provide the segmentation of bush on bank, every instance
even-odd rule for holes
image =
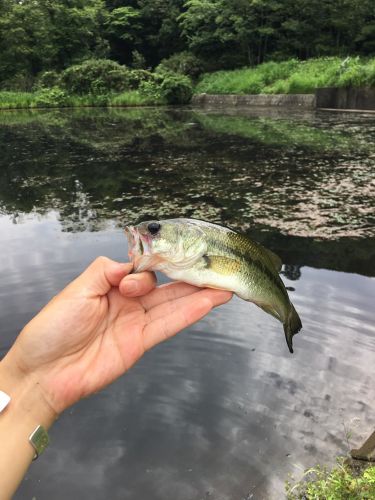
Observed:
[[[186,51],[176,53],[168,58],[162,60],[159,65],[155,68],[156,73],[175,73],[184,75],[189,77],[195,79],[201,75],[204,70],[204,65],[201,59],[196,56],[190,52]]]
[[[177,104],[186,104],[190,101],[193,91],[192,83],[189,77],[181,74],[168,71],[152,72],[140,69],[131,69],[109,60],[92,59],[70,67],[59,74],[50,70],[38,76],[33,88],[33,92],[16,92],[6,91],[0,92],[0,108],[56,107],[85,106],[127,106]]]

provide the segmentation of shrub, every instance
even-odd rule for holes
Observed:
[[[192,83],[190,79],[186,76],[178,74],[173,74],[169,73],[164,75],[163,76],[163,80],[160,86],[162,96],[164,97],[168,104],[186,104],[190,102],[193,92]]]
[[[141,95],[152,101],[162,101],[163,99],[163,95],[160,84],[154,79],[152,80],[146,80],[141,82],[138,89],[140,94]]]
[[[43,73],[39,74],[35,83],[34,84],[34,89],[36,90],[46,88],[58,87],[60,84],[60,75],[55,71],[46,71]]]
[[[155,75],[149,71],[147,70],[138,69],[134,69],[129,71],[129,89],[132,90],[138,89],[142,82],[146,82],[155,81],[156,79]]]
[[[54,87],[50,89],[43,89],[37,93],[35,95],[32,105],[39,107],[59,107],[67,105],[67,97],[64,91],[57,87]]]
[[[187,51],[184,51],[179,53],[174,54],[168,58],[162,60],[155,70],[158,73],[177,73],[185,75],[195,79],[204,71],[204,66],[202,61],[197,57],[193,54]]]
[[[74,94],[86,94],[90,93],[99,95],[114,92],[120,92],[129,89],[130,81],[129,69],[113,61],[102,59],[92,59],[70,67],[63,71],[61,75],[61,81],[64,87],[70,92]]]

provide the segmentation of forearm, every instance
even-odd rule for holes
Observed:
[[[29,437],[38,425],[42,425],[46,430],[50,428],[56,416],[45,400],[36,377],[18,373],[16,367],[12,365],[11,352],[0,363],[0,389],[11,397],[11,401],[0,415],[0,500],[10,499],[22,480],[35,454],[35,450],[29,441]]]

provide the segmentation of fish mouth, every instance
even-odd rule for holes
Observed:
[[[128,254],[130,258],[134,257],[138,255],[150,255],[151,249],[151,238],[147,235],[141,233],[136,227],[132,226],[125,226],[125,233],[127,237],[129,248]]]
[[[133,264],[133,272],[138,273],[145,271],[159,270],[160,265],[163,261],[163,258],[158,254],[154,252],[152,242],[153,241],[152,237],[142,225],[136,226],[129,226],[131,225],[125,227],[125,232],[128,242],[128,252],[129,258]]]
[[[130,260],[133,260],[133,256],[140,250],[139,241],[139,237],[137,232],[134,226],[126,226],[125,229],[125,234],[127,238],[128,244],[128,253]]]
[[[142,255],[151,255],[151,238],[147,235],[145,235],[139,234],[140,237],[139,240],[140,251]]]

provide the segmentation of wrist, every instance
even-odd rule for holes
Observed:
[[[19,370],[13,356],[15,352],[10,352],[0,363],[0,389],[11,397],[10,401],[0,415],[0,439],[1,443],[0,458],[0,498],[11,498],[36,454],[43,450],[43,441],[45,434],[39,432],[31,442],[30,437],[40,425],[48,429],[56,418],[56,414],[45,399],[38,382],[37,377],[30,374],[26,374]]]
[[[19,420],[30,427],[40,425],[48,429],[58,416],[48,402],[39,383],[37,375],[30,373],[26,374],[19,370],[16,364],[12,359],[11,351],[0,363],[0,389],[9,395],[11,399],[7,408],[4,412],[12,414],[12,418]]]

